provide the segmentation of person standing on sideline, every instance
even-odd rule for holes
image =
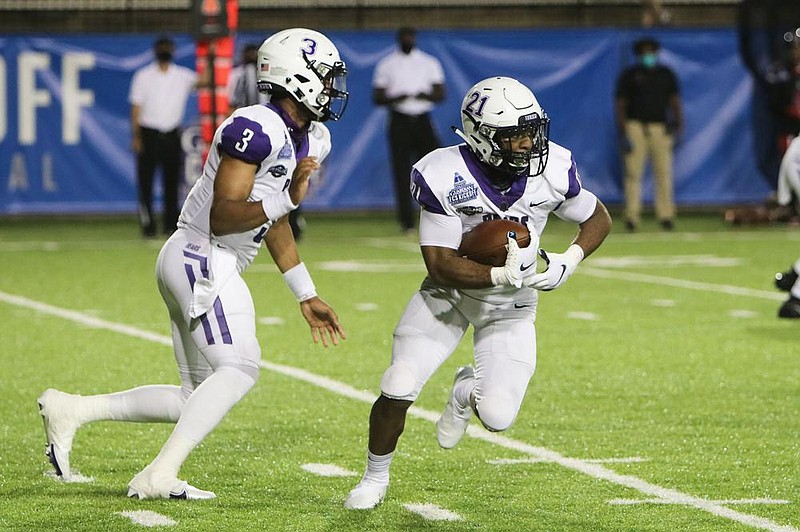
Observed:
[[[155,61],[134,72],[129,94],[131,131],[132,138],[131,147],[137,158],[138,212],[142,235],[146,237],[153,237],[157,233],[153,210],[153,186],[156,169],[160,165],[162,172],[163,198],[163,234],[170,235],[176,228],[179,211],[179,188],[183,154],[180,140],[181,130],[188,98],[192,91],[203,84],[194,70],[173,63],[175,48],[174,42],[169,37],[160,37],[154,44]]]
[[[539,292],[557,289],[574,273],[582,259],[598,248],[610,231],[612,221],[605,207],[592,193],[583,188],[571,151],[548,140],[549,119],[531,91],[518,81],[504,76],[479,81],[466,94],[461,105],[462,129],[456,132],[466,143],[432,151],[413,166],[411,189],[421,206],[419,240],[428,275],[407,306],[394,331],[390,365],[383,374],[380,385],[381,394],[370,412],[366,472],[344,502],[345,509],[372,509],[383,500],[389,484],[389,472],[397,442],[403,430],[407,411],[429,378],[454,351],[471,325],[473,329],[474,364],[458,368],[449,399],[437,424],[437,441],[442,448],[451,449],[463,438],[473,413],[488,430],[498,432],[510,428],[517,415],[536,365],[536,340],[535,319]],[[505,265],[494,267],[475,262],[458,254],[462,235],[484,220],[504,218],[523,222],[530,231],[530,244],[521,249],[509,231]],[[551,212],[579,227],[577,235],[563,254],[539,250],[539,240]],[[536,274],[537,255],[549,265],[545,271]]]
[[[624,163],[625,226],[628,231],[635,231],[641,219],[641,184],[647,159],[651,161],[655,178],[655,212],[662,229],[668,231],[674,229],[675,207],[673,193],[673,149],[676,139],[683,133],[683,119],[677,77],[668,67],[659,64],[658,57],[660,46],[658,42],[650,37],[635,41],[633,49],[637,59],[636,64],[625,69],[618,77],[615,98],[616,120]]]
[[[436,103],[443,101],[445,97],[445,80],[443,68],[436,58],[416,48],[416,29],[402,26],[397,33],[399,49],[378,61],[373,78],[373,100],[376,105],[389,107],[390,113],[388,127],[388,138],[391,156],[397,217],[404,233],[414,230],[416,215],[409,189],[409,177],[412,164],[424,155],[441,145],[431,120],[430,113]]]
[[[297,207],[308,190],[308,179],[331,150],[330,131],[321,122],[340,119],[349,96],[345,89],[346,68],[334,44],[320,32],[298,28],[280,31],[266,40],[259,50],[259,89],[271,93],[269,105],[240,108],[217,128],[202,175],[194,184],[183,207],[177,229],[163,246],[156,262],[157,285],[168,310],[181,384],[144,386],[112,394],[80,396],[49,389],[38,400],[47,438],[47,454],[58,475],[69,481],[71,475],[70,452],[75,431],[84,423],[100,420],[176,423],[174,430],[155,459],[129,482],[128,496],[143,499],[158,498],[203,499],[215,497],[215,493],[199,489],[177,478],[183,462],[256,382],[260,372],[261,349],[257,339],[253,299],[241,273],[254,260],[263,241],[297,301],[315,342],[337,345],[346,335],[333,309],[318,297],[312,278],[300,258],[286,219],[289,212]]]
[[[253,105],[266,103],[268,99],[267,95],[260,92],[257,87],[257,66],[259,45],[254,43],[246,43],[242,51],[242,62],[231,70],[226,89],[231,112],[238,108]]]

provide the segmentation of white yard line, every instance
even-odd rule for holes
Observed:
[[[800,530],[789,525],[782,525],[768,519],[730,509],[714,501],[686,494],[679,491],[659,486],[633,476],[619,474],[601,465],[584,460],[566,457],[555,451],[542,447],[538,447],[484,430],[475,425],[470,425],[467,432],[471,437],[565,467],[596,479],[602,479],[675,504],[681,504],[705,511],[711,514],[749,526],[775,532],[800,532]],[[57,307],[0,291],[0,301],[70,320],[91,327],[100,328],[165,345],[171,345],[170,337],[146,331],[133,327],[96,318],[83,313]],[[294,367],[265,362],[261,362],[264,368],[314,385],[340,395],[371,404],[377,397],[372,393],[355,389],[347,384]],[[413,416],[435,422],[439,416],[438,412],[412,407],[408,412]]]
[[[436,521],[456,521],[463,520],[461,516],[453,512],[432,504],[408,503],[403,505],[405,509],[413,513],[415,513],[427,520]]]
[[[145,510],[137,510],[133,511],[127,511],[115,512],[118,514],[129,519],[134,524],[146,527],[169,526],[173,526],[177,524],[176,521],[166,516],[153,511]]]
[[[786,299],[786,295],[776,291],[769,291],[745,288],[730,285],[691,281],[682,279],[630,272],[617,271],[592,267],[590,262],[585,265],[579,267],[576,273],[594,277],[653,284],[709,292],[716,292],[730,295],[752,297],[780,301]]]

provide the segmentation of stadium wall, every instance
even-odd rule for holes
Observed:
[[[156,34],[120,35],[0,35],[0,214],[67,212],[134,212],[136,204],[135,165],[130,149],[127,94],[133,71],[151,60],[151,47]],[[585,185],[610,204],[621,202],[621,173],[613,114],[613,89],[618,71],[632,60],[631,43],[643,34],[640,29],[598,29],[441,30],[420,32],[419,46],[442,59],[448,81],[448,98],[433,114],[444,143],[458,143],[449,126],[458,125],[461,96],[478,79],[498,74],[514,76],[531,86],[552,119],[551,139],[572,149]],[[732,204],[762,201],[770,189],[754,165],[751,124],[752,82],[738,55],[736,31],[729,29],[670,29],[648,31],[663,42],[663,61],[674,68],[680,79],[686,118],[686,133],[676,152],[675,196],[681,205]],[[343,121],[330,125],[335,146],[305,205],[311,210],[389,209],[393,201],[385,128],[385,111],[371,104],[371,77],[376,61],[394,48],[394,31],[329,31],[348,65],[351,100]],[[187,180],[198,176],[201,149],[195,144],[196,101],[191,102],[186,124]],[[176,35],[178,62],[193,67],[194,45],[187,34]],[[237,43],[263,40],[264,33],[240,32]],[[644,197],[653,197],[649,184]]]

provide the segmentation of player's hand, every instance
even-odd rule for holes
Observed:
[[[519,249],[519,270],[523,285],[527,285],[526,279],[529,279],[537,273],[537,264],[539,256],[538,249],[538,241],[536,242],[531,241],[528,246]]]
[[[519,258],[519,247],[516,241],[516,235],[511,231],[508,233],[507,256],[504,266],[494,267],[490,270],[492,284],[496,286],[501,285],[510,285],[519,288],[522,286]]]
[[[140,136],[134,136],[131,141],[131,150],[135,153],[133,154],[139,155],[142,151],[143,145],[142,140]]]
[[[299,161],[292,175],[292,181],[289,187],[289,195],[291,200],[294,205],[299,205],[302,200],[305,196],[308,190],[309,182],[309,177],[321,166],[315,157],[309,157],[304,158]]]
[[[300,303],[301,311],[311,329],[311,334],[314,342],[317,343],[321,341],[324,347],[328,347],[329,343],[333,345],[338,345],[340,339],[346,339],[346,335],[344,330],[339,322],[336,314],[330,306],[317,296]]]
[[[547,264],[547,268],[542,272],[531,277],[525,280],[525,284],[530,287],[542,291],[549,291],[557,288],[566,282],[567,279],[573,274],[583,257],[583,252],[579,246],[573,244],[565,253],[549,253],[542,249],[538,252]]]

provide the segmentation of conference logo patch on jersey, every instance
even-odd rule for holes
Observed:
[[[278,164],[267,169],[267,172],[277,179],[286,175],[288,171],[285,165]]]
[[[281,149],[277,156],[278,159],[289,159],[293,158],[293,150],[291,145],[289,141],[287,140]]]
[[[476,199],[478,196],[478,186],[474,183],[467,183],[463,177],[457,172],[454,175],[454,186],[448,193],[447,197],[448,201],[452,206]]]
[[[456,209],[456,211],[467,216],[475,215],[483,213],[483,206],[464,206]]]

